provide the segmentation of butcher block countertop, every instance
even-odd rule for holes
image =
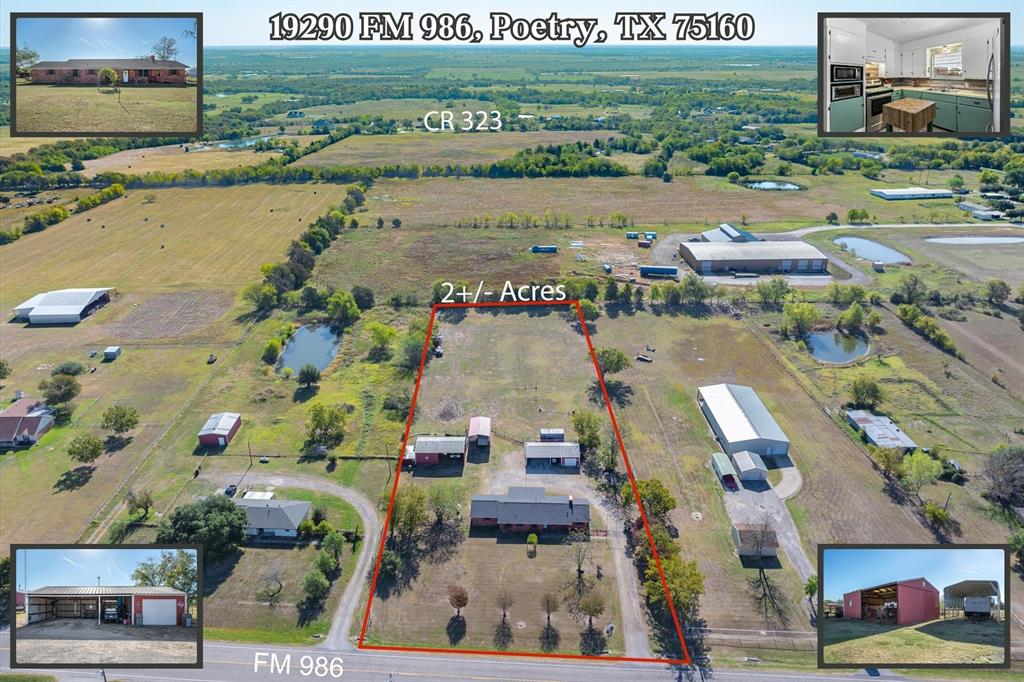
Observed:
[[[936,105],[934,101],[909,98],[904,98],[883,105],[883,121],[887,127],[896,127],[908,132],[918,132],[929,127],[935,116]]]

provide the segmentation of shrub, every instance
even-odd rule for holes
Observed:
[[[276,363],[282,349],[282,344],[278,339],[274,338],[268,341],[263,351],[262,358],[267,364],[272,364]]]
[[[94,194],[79,200],[77,208],[77,212],[82,212],[111,201],[125,195],[125,189],[123,185],[115,183]]]
[[[76,376],[85,373],[88,368],[83,364],[76,361],[65,361],[54,367],[51,371],[51,376],[63,375],[70,376]]]
[[[25,216],[23,231],[26,234],[43,231],[48,227],[63,221],[70,217],[70,212],[65,208],[61,206],[52,206],[41,211]]]

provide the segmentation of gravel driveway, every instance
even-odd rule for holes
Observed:
[[[198,629],[173,626],[138,626],[109,623],[100,625],[91,619],[56,619],[19,627],[15,633],[16,659],[19,664],[104,664],[123,663],[184,664],[196,662],[198,653]]]
[[[764,483],[762,488],[741,487],[738,491],[725,493],[725,501],[727,513],[734,524],[759,524],[766,513],[770,516],[772,529],[776,532],[779,545],[803,581],[816,573],[811,562],[804,553],[797,530],[788,509],[773,489]]]

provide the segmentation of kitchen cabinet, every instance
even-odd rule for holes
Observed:
[[[886,48],[884,60],[885,68],[885,77],[895,77],[900,75],[899,55],[899,51],[893,48]]]
[[[966,39],[962,44],[962,59],[964,78],[973,79],[982,79],[987,78],[990,49],[990,40],[982,37]]]
[[[957,131],[958,105],[954,102],[939,100],[933,100],[936,104],[936,111],[933,125],[934,125],[949,131]]]
[[[927,77],[926,63],[926,50],[921,49],[903,51],[901,54],[899,75],[903,77],[911,77],[920,78]]]
[[[865,128],[865,101],[863,97],[849,99],[830,102],[830,132],[852,132]]]
[[[865,61],[865,36],[836,26],[829,26],[829,52],[828,56],[830,64],[845,64],[862,65]]]
[[[957,104],[957,122],[956,131],[964,133],[978,133],[987,132],[989,126],[992,122],[992,110],[988,108]]]

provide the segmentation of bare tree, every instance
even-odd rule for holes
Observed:
[[[754,551],[754,555],[758,574],[747,581],[752,592],[752,598],[764,621],[766,627],[777,621],[782,627],[788,625],[788,616],[785,609],[787,597],[766,571],[765,550],[770,547],[778,546],[774,532],[771,527],[771,517],[766,512],[761,518],[750,538],[750,545]]]
[[[164,61],[171,60],[178,54],[179,50],[177,46],[177,40],[167,36],[163,36],[151,47],[153,54],[157,60]]]
[[[264,577],[263,584],[257,593],[257,599],[273,608],[279,602],[281,594],[283,590],[283,577],[280,571],[274,570],[268,572]]]
[[[540,602],[541,606],[544,611],[545,611],[547,624],[551,625],[551,617],[552,613],[557,612],[559,608],[559,599],[556,594],[550,592],[542,594]]]
[[[507,617],[508,611],[514,603],[514,600],[511,594],[506,590],[500,590],[496,596],[496,604],[502,611],[502,621],[503,623],[507,621]]]
[[[571,548],[571,556],[576,574],[576,592],[581,595],[585,587],[585,582],[584,578],[587,564],[589,563],[591,555],[591,549],[589,541],[589,535],[580,531],[575,531],[566,536],[565,543]]]

